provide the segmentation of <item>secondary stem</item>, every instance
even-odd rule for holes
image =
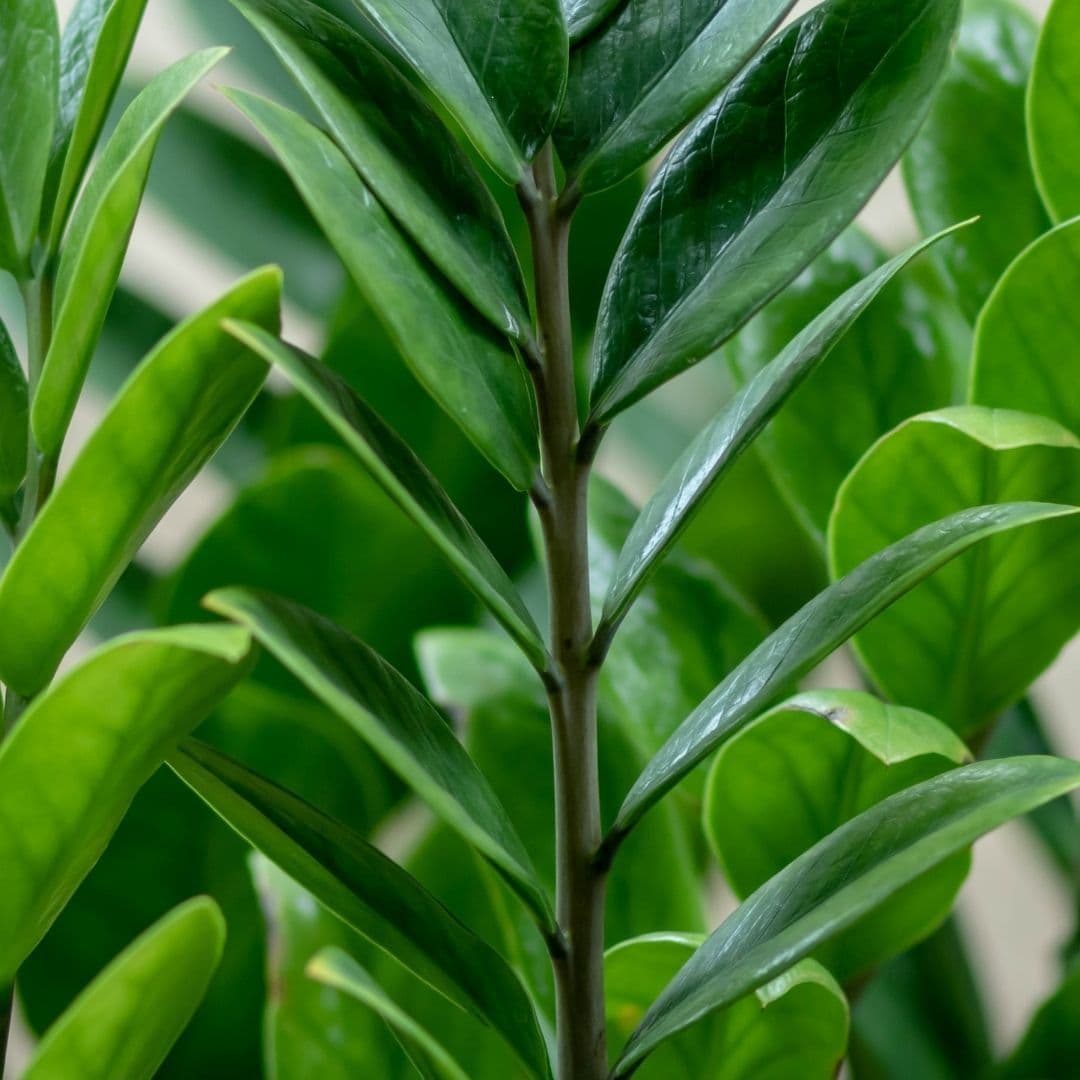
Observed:
[[[559,208],[550,144],[538,157],[533,172],[534,186],[521,189],[531,232],[543,377],[535,381],[546,488],[533,494],[543,528],[548,568],[552,650],[557,672],[548,689],[554,751],[557,857],[557,918],[566,938],[566,949],[553,955],[557,1002],[558,1077],[562,1080],[602,1080],[607,1071],[603,994],[604,875],[594,868],[594,856],[601,838],[597,746],[596,693],[597,672],[588,655],[592,630],[587,523],[588,462],[579,457],[577,404],[569,302],[568,262],[569,214]]]

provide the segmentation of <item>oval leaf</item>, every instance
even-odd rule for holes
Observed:
[[[1080,764],[1061,759],[1029,756],[963,766],[890,797],[830,834],[758,889],[715,931],[660,995],[634,1033],[613,1070],[613,1078],[626,1077],[660,1043],[710,1013],[724,1007],[767,982],[876,907],[912,879],[996,827],[1080,785]]]
[[[121,1075],[126,1080],[150,1080],[200,1004],[221,957],[227,929],[219,907],[209,898],[198,898],[171,911],[129,946],[82,993],[46,1033],[24,1075],[25,1080],[56,1080],[61,1077],[108,1080]]]
[[[880,183],[920,124],[945,61],[959,9],[958,0],[900,0],[883,8],[873,0],[827,0],[774,39],[744,73],[676,144],[647,190],[611,269],[599,317],[591,396],[593,421],[601,423],[714,350],[817,255],[848,224]]]
[[[255,272],[213,305],[178,326],[142,363],[125,385],[17,549],[0,582],[0,679],[29,697],[47,683],[65,653],[163,513],[229,434],[264,381],[268,367],[220,327],[225,317],[247,318],[276,332],[281,274],[273,268]]]
[[[188,627],[124,635],[93,653],[30,706],[0,750],[0,859],[7,870],[7,883],[0,897],[0,987],[9,985],[20,963],[30,953],[102,852],[136,792],[180,741],[248,671],[249,634],[235,627]]]

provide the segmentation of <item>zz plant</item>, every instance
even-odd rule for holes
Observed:
[[[25,296],[28,380],[3,334],[1,468],[13,554],[0,582],[0,664],[8,735],[0,751],[0,854],[15,883],[0,899],[5,990],[105,847],[134,794],[162,760],[249,844],[273,939],[265,1048],[270,1075],[487,1077],[834,1076],[845,1057],[857,1076],[1045,1076],[1078,990],[1069,974],[1008,1060],[994,1065],[951,911],[978,836],[1030,810],[1037,835],[1076,888],[1080,827],[1062,796],[1080,784],[1080,765],[1051,753],[1026,690],[1077,629],[1080,553],[1080,404],[1061,356],[1080,336],[1058,313],[1078,276],[1068,215],[1079,210],[1080,119],[1059,77],[1076,58],[1078,0],[1056,0],[1035,54],[1035,26],[1005,0],[904,1],[824,0],[792,21],[793,0],[458,0],[233,0],[303,94],[310,118],[247,90],[225,93],[270,148],[358,290],[345,304],[370,310],[419,385],[404,388],[406,414],[426,391],[487,464],[477,485],[527,496],[542,575],[513,578],[425,461],[334,365],[280,338],[277,272],[262,270],[171,334],[139,367],[54,489],[59,452],[106,316],[161,124],[218,54],[200,54],[160,75],[129,106],[81,183],[144,6],[83,0],[60,40],[49,0],[20,0],[0,15],[1,85],[39,121],[0,143],[0,257]],[[220,587],[204,599],[221,622],[124,635],[58,678],[57,667],[167,505],[240,420],[270,366],[364,470],[477,600],[484,625],[426,628],[416,641],[426,691],[348,629],[279,588]],[[169,915],[109,965],[43,1038],[35,1075],[151,1076],[202,997],[222,947],[221,914],[200,898]],[[665,423],[660,389],[690,368],[728,387],[723,402],[678,450],[640,509],[601,475],[611,442],[647,443]],[[269,657],[271,677],[315,700],[286,707],[291,776],[263,767],[272,735],[258,712],[247,751],[190,732],[249,673],[252,641]],[[924,240],[890,259],[851,224],[900,157]],[[570,242],[631,190],[635,204],[589,311],[587,260]],[[325,724],[372,754],[341,794],[327,766],[303,773]],[[347,816],[382,783],[421,804],[373,836]],[[799,682],[850,641],[861,689],[800,689]],[[780,591],[745,569],[779,536],[778,578],[798,548],[809,566]],[[280,550],[266,527],[243,533],[242,497],[203,549],[240,534],[242,552]],[[344,584],[367,540],[362,517],[329,572]],[[705,918],[717,861],[735,903],[725,919]],[[242,726],[234,692],[212,730]],[[752,533],[733,546],[728,525],[749,511]],[[941,1016],[915,1015],[928,986]],[[381,347],[370,325],[358,361]],[[895,1016],[918,1032],[900,1046]],[[197,581],[198,549],[179,575]]]

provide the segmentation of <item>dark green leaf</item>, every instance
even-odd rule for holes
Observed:
[[[1065,1075],[1080,1050],[1080,967],[1074,966],[1051,995],[1038,1008],[1018,1044],[1010,1055],[992,1075],[1001,1080],[1040,1080]]]
[[[571,42],[575,42],[583,38],[600,24],[620,4],[621,0],[562,0]]]
[[[1036,29],[1033,19],[1012,0],[971,0],[966,5],[957,46],[926,121],[904,159],[904,179],[918,223],[928,235],[957,220],[981,214],[982,221],[935,254],[966,317],[973,321],[1003,269],[1024,247],[1042,233],[1049,224],[1034,182],[1028,155],[1023,102],[1035,47]]]
[[[266,377],[267,366],[222,329],[221,320],[229,316],[250,319],[269,329],[277,330],[280,273],[272,268],[254,272],[212,306],[178,326],[146,359],[124,387],[26,535],[0,581],[0,678],[28,697],[46,684],[66,651],[160,517],[231,431]]]
[[[247,346],[280,369],[354,451],[379,485],[438,548],[451,565],[514,639],[534,664],[543,670],[547,665],[547,653],[536,626],[506,573],[433,476],[400,437],[339,378],[325,366],[255,326],[229,322],[226,328]]]
[[[460,124],[482,154],[506,181],[515,185],[548,136],[558,114],[566,78],[568,40],[560,0],[519,0],[509,7],[499,0],[354,0],[359,8],[375,23]]]
[[[384,322],[397,347],[423,385],[500,471],[520,490],[529,490],[537,465],[536,421],[530,388],[523,367],[506,342],[495,337],[492,330],[418,255],[342,154],[326,136],[298,116],[264,99],[234,91],[233,99],[269,141],[339,255]]]
[[[1080,785],[1080,765],[1061,758],[1031,757],[977,763],[956,769],[892,796],[830,834],[761,887],[734,912],[693,956],[658,998],[632,1036],[611,1075],[624,1078],[660,1043],[708,1014],[727,1005],[767,982],[879,905],[910,880],[1003,823]]]
[[[567,92],[554,138],[571,187],[591,192],[614,184],[644,163],[704,107],[736,75],[792,7],[795,0],[679,0],[627,0],[571,53]]]
[[[26,472],[28,431],[27,424],[28,399],[26,378],[6,328],[0,320],[0,501],[14,494],[22,484]]]
[[[0,750],[0,858],[8,870],[8,882],[0,897],[0,986],[6,985],[100,855],[136,793],[175,746],[245,673],[250,636],[236,627],[187,627],[122,636],[94,653],[30,706]]]
[[[45,1035],[24,1075],[29,1080],[55,1080],[62,1077],[108,1080],[121,1075],[126,1080],[147,1080],[156,1075],[159,1066],[197,1008],[220,961],[227,928],[219,908],[208,898],[198,898],[176,909],[137,939],[100,974]]]
[[[873,0],[827,0],[775,39],[674,147],[647,190],[612,268],[599,318],[591,397],[594,423],[601,423],[714,350],[826,247],[862,207],[919,126],[944,65],[959,9],[958,0],[900,0],[884,8]]]
[[[1077,507],[1030,503],[974,507],[924,527],[875,554],[817,596],[773,633],[687,718],[644,769],[625,800],[607,843],[617,843],[658,799],[696,765],[755,717],[783,688],[808,671],[920,581],[981,540],[1015,528],[1077,513]]]
[[[513,973],[497,953],[468,930],[406,872],[357,835],[300,800],[203,745],[189,740],[170,762],[175,771],[234,828],[350,926],[458,1004],[490,1022],[537,1077],[549,1077],[547,1054],[529,998]]]

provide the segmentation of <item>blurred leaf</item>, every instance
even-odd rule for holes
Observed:
[[[104,970],[45,1035],[24,1075],[29,1080],[58,1080],[63,1077],[82,1080],[122,1076],[127,1080],[150,1080],[200,1003],[221,956],[227,930],[219,908],[208,898],[198,898],[177,909],[148,930]]]
[[[53,334],[31,407],[31,423],[38,448],[47,455],[58,453],[69,423],[114,292],[142,196],[157,140],[171,113],[192,88],[226,53],[212,48],[183,59],[155,78],[127,109],[105,146],[75,210],[56,276]]]
[[[5,499],[15,493],[22,484],[26,472],[28,431],[27,426],[27,385],[25,376],[5,325],[0,320],[0,499]]]
[[[900,0],[884,10],[873,0],[827,0],[775,38],[677,143],[648,187],[613,266],[600,313],[591,398],[594,423],[600,424],[717,348],[823,250],[862,207],[918,127],[945,62],[950,34],[958,15],[958,0]]]
[[[1030,756],[964,766],[900,792],[853,819],[800,856],[748,898],[694,954],[655,1001],[631,1037],[613,1071],[613,1078],[624,1077],[664,1040],[765,983],[871,911],[909,881],[1004,822],[1080,785],[1080,765],[1063,759]]]
[[[1067,1063],[1075,1060],[1080,1048],[1080,967],[1074,966],[1053,993],[1039,1006],[1014,1050],[998,1069],[990,1074],[1003,1080],[1037,1080],[1064,1075],[1070,1067]]]
[[[252,274],[214,304],[177,327],[141,364],[114,402],[32,525],[0,580],[0,677],[27,697],[47,683],[61,659],[162,514],[216,450],[243,413],[265,378],[267,366],[221,329],[220,320],[230,315],[251,319],[271,329],[277,329],[280,276],[272,267]]]
[[[1077,630],[1080,598],[1080,532],[1071,521],[997,538],[946,569],[858,633],[853,642],[863,664],[885,696],[934,713],[962,734],[977,732],[1005,708],[1017,700]],[[966,507],[1027,500],[1073,505],[1080,503],[1080,441],[1052,420],[1004,410],[962,406],[914,417],[876,443],[841,487],[830,526],[830,562],[834,578],[848,572],[870,554],[919,527]]]

